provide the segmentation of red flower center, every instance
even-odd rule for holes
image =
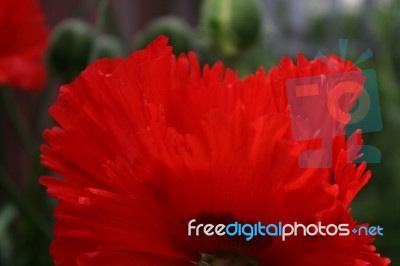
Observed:
[[[221,252],[223,253],[212,254],[214,255],[203,254],[202,257],[201,261],[196,264],[198,266],[257,266],[258,262],[247,257],[233,252]]]
[[[206,236],[201,229],[206,225],[211,224],[215,226],[219,224],[223,224],[226,225],[234,223],[247,224],[256,224],[256,221],[244,221],[243,219],[239,219],[230,214],[201,213],[195,218],[196,222],[192,225],[195,227],[190,238],[195,239],[198,245],[197,249],[201,255],[201,258],[196,265],[201,266],[223,266],[227,265],[240,266],[254,266],[258,264],[253,255],[257,253],[260,249],[264,249],[271,245],[272,241],[272,237],[255,235],[250,241],[247,241],[245,235],[230,236],[226,235],[222,236]],[[197,230],[199,225],[198,235],[196,235]]]

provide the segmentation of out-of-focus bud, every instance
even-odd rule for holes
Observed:
[[[166,16],[158,19],[151,23],[138,37],[138,44],[139,48],[143,48],[147,45],[159,35],[166,35],[169,39],[169,44],[174,48],[173,52],[177,55],[182,52],[188,52],[189,50],[193,50],[192,36],[190,26],[183,21],[175,17],[170,16]]]
[[[240,49],[245,48],[256,42],[256,41],[260,34],[262,24],[261,3],[257,0],[204,0],[203,3],[201,17],[201,25],[213,47],[223,54],[229,56],[235,55]]]
[[[93,46],[94,40],[94,31],[88,24],[83,21],[76,19],[70,19],[64,21],[55,28],[52,33],[49,54],[49,62],[54,71],[61,75],[67,83],[73,79],[86,67],[89,62],[89,55]]]
[[[124,50],[122,45],[120,41],[115,37],[108,35],[101,35],[96,38],[89,57],[90,62],[102,58],[115,58],[119,56],[123,56],[124,52],[123,53]]]

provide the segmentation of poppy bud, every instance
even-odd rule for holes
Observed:
[[[256,41],[260,33],[261,25],[262,24],[260,4],[258,0],[205,0],[202,7],[201,24],[212,46],[218,51],[227,56],[235,55],[240,49],[248,47]]]
[[[94,32],[90,26],[83,21],[76,19],[70,19],[64,21],[55,28],[52,34],[49,55],[49,62],[54,71],[60,74],[66,81],[70,81],[82,71],[87,65],[89,61],[89,55],[93,45],[94,39]]]
[[[138,38],[138,42],[139,48],[143,48],[147,46],[150,42],[160,35],[166,35],[169,39],[169,44],[174,48],[173,52],[177,55],[182,52],[187,52],[193,49],[192,39],[190,26],[183,21],[175,17],[170,16],[166,16],[156,20],[147,27]]]
[[[123,48],[121,43],[118,39],[113,36],[107,35],[101,35],[97,37],[95,41],[89,57],[90,61],[93,61],[102,58],[115,58],[123,55]]]

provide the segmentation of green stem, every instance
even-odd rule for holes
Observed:
[[[30,131],[27,126],[24,122],[25,120],[20,111],[14,97],[13,96],[11,90],[4,88],[0,88],[0,93],[1,103],[5,113],[9,118],[9,120],[16,133],[22,144],[32,157],[37,155],[37,149],[38,145],[35,139],[30,135]]]
[[[34,129],[33,127],[34,132],[39,132],[43,131],[44,128],[47,128],[51,126],[52,120],[50,116],[48,114],[48,110],[50,106],[49,100],[53,95],[54,91],[55,93],[53,79],[49,76],[48,82],[46,86],[42,92],[40,94],[35,107],[34,124]]]
[[[52,238],[51,230],[51,226],[48,225],[45,220],[43,220],[40,216],[36,215],[32,206],[20,195],[18,191],[9,180],[9,177],[5,173],[4,169],[0,168],[0,190],[3,195],[11,202],[15,205],[22,217],[27,221],[33,226],[49,240]]]
[[[109,5],[108,0],[100,0],[99,2],[99,6],[97,12],[97,19],[96,32],[96,36],[100,35],[104,30],[107,23],[108,17],[108,11]]]

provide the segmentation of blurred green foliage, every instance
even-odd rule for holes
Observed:
[[[239,0],[204,0],[201,12],[200,24],[207,40],[213,49],[215,49],[224,55],[233,56],[239,53],[242,49],[252,45],[257,39],[260,34],[262,17],[259,0],[249,0],[245,1]]]

